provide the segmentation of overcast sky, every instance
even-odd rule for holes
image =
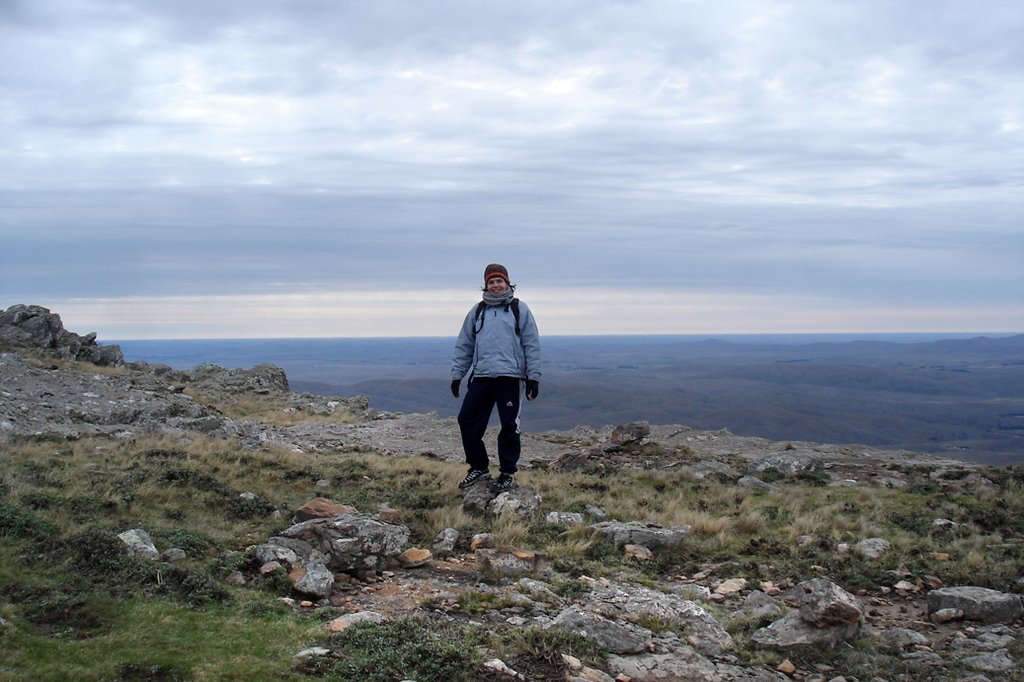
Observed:
[[[286,336],[452,336],[478,296],[485,264],[503,261],[546,334],[939,331],[1024,332],[1024,4],[1018,0],[575,1],[99,0],[0,0],[0,309],[20,302],[48,306],[75,332],[98,331],[100,339]]]

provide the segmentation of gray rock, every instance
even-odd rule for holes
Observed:
[[[512,490],[499,494],[487,504],[487,511],[494,516],[512,515],[523,518],[528,517],[540,507],[541,499],[538,493],[532,488],[528,486],[518,486]]]
[[[687,537],[691,527],[687,525],[666,528],[658,524],[650,522],[602,522],[591,526],[620,548],[628,544],[642,545],[650,549],[681,544]]]
[[[877,559],[891,548],[891,543],[883,538],[868,538],[858,542],[855,546],[856,551],[866,558],[873,559]]]
[[[986,673],[1004,673],[1014,669],[1014,663],[1005,649],[1000,651],[984,653],[962,659],[961,663],[968,668]]]
[[[758,478],[751,476],[744,476],[739,478],[736,483],[737,487],[746,488],[768,492],[775,490],[775,486],[765,482]]]
[[[634,625],[618,623],[576,606],[571,606],[560,613],[552,623],[551,627],[562,629],[596,641],[599,646],[612,653],[623,654],[631,654],[645,651],[651,640],[651,633],[647,630]]]
[[[914,646],[923,645],[929,643],[927,637],[916,631],[905,628],[891,628],[880,633],[879,638],[881,643],[886,646],[895,649],[908,649]]]
[[[956,650],[969,651],[992,652],[1009,647],[1013,641],[1013,637],[1008,634],[999,634],[988,632],[981,632],[972,637],[968,636],[961,632],[956,634],[953,639],[949,642],[949,648]]]
[[[353,513],[330,518],[311,519],[292,526],[281,533],[280,537],[288,539],[301,540],[326,557],[326,565],[335,570],[360,574],[370,571],[378,571],[397,562],[396,558],[408,542],[410,531],[406,526],[385,523],[375,518]]]
[[[585,594],[582,598],[590,609],[604,616],[632,620],[639,618],[650,618],[661,622],[680,632],[689,644],[702,654],[716,656],[733,646],[732,638],[716,620],[699,605],[673,594],[669,594],[637,585],[622,584]]]
[[[751,469],[760,472],[771,470],[776,470],[782,473],[794,474],[803,473],[818,473],[824,471],[824,462],[820,457],[786,452],[780,452],[771,454],[752,460]]]
[[[335,619],[329,623],[329,629],[334,632],[340,632],[354,625],[361,624],[380,624],[384,622],[384,616],[378,612],[370,611],[363,611],[359,612],[346,614]]]
[[[488,482],[484,481],[480,481],[469,487],[464,494],[462,506],[463,511],[471,515],[483,517],[487,515],[490,502],[495,499],[496,495],[489,490]]]
[[[757,620],[769,617],[776,618],[783,615],[783,610],[775,600],[765,593],[759,590],[754,590],[745,597],[741,609],[750,618]]]
[[[944,609],[957,609],[962,610],[964,618],[985,623],[1008,622],[1024,616],[1024,604],[1020,595],[1005,593],[986,588],[974,586],[959,586],[942,588],[928,592],[927,599],[929,615]]]
[[[558,603],[563,601],[557,594],[553,592],[547,584],[541,581],[528,578],[521,578],[516,584],[519,589],[533,598],[542,601],[550,603]]]
[[[300,564],[305,573],[293,583],[294,590],[303,594],[319,598],[323,598],[330,595],[334,580],[333,573],[321,562],[309,562]]]
[[[481,567],[498,574],[511,576],[536,571],[539,557],[535,552],[509,547],[499,547],[497,548],[483,548],[475,550],[475,560]]]
[[[750,639],[756,648],[801,652],[811,652],[815,647],[824,646],[833,648],[840,643],[856,635],[859,629],[859,623],[844,623],[823,627],[818,627],[802,619],[799,613],[794,611],[767,627],[755,631]]]
[[[639,443],[649,436],[651,432],[649,423],[645,422],[632,422],[617,426],[613,429],[610,439],[613,444],[621,446],[635,444]]]
[[[687,600],[700,601],[706,602],[710,600],[712,594],[709,587],[695,583],[688,583],[686,584],[672,584],[667,588],[672,592]]]
[[[438,533],[433,542],[433,547],[436,549],[449,552],[454,551],[462,537],[458,530],[451,528],[447,528]]]
[[[160,555],[152,540],[148,532],[142,529],[133,529],[119,534],[118,537],[126,546],[130,555],[150,560],[158,560]]]
[[[800,604],[799,615],[805,621],[819,627],[824,627],[840,624],[858,624],[863,614],[863,609],[853,595],[823,577],[798,583],[796,591]]]
[[[653,653],[630,656],[609,656],[608,661],[608,668],[618,674],[627,676],[635,682],[677,681],[724,682],[788,682],[789,678],[779,672],[757,667],[746,668],[726,663],[716,663],[691,650],[682,649],[667,653]]]
[[[566,527],[576,525],[581,525],[584,521],[583,513],[573,512],[566,512],[552,511],[547,514],[545,518],[545,522],[551,525]]]
[[[176,563],[185,560],[187,556],[186,552],[179,548],[169,548],[161,554],[162,560],[169,563]]]

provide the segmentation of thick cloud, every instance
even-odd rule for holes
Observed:
[[[1024,7],[1020,3],[766,2],[284,2],[269,0],[156,3],[89,0],[37,0],[0,4],[0,307],[19,302],[64,304],[69,300],[186,297],[192,306],[214,296],[328,295],[343,291],[471,290],[483,262],[499,259],[514,263],[516,276],[541,291],[570,287],[632,291],[645,302],[655,290],[680,296],[776,297],[780,332],[809,311],[797,304],[813,294],[820,308],[885,309],[876,330],[913,306],[917,328],[954,329],[980,319],[948,319],[951,309],[985,311],[1006,330],[1022,329],[1024,176]]]

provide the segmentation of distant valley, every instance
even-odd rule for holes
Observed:
[[[688,337],[549,337],[544,339],[545,363],[540,399],[524,407],[524,428],[531,431],[565,429],[578,425],[598,426],[635,420],[681,424],[773,439],[862,444],[935,453],[967,460],[997,464],[1024,463],[1024,335],[928,340],[822,340],[809,338],[699,339]],[[127,359],[143,359],[185,369],[204,362],[246,368],[265,361],[285,368],[293,389],[330,395],[367,395],[376,410],[455,415],[460,404],[448,392],[448,371],[452,339],[424,339],[342,339],[194,341],[120,341]]]

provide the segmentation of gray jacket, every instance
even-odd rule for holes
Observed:
[[[509,306],[487,306],[479,319],[476,318],[477,304],[472,307],[465,319],[454,349],[451,376],[452,380],[461,379],[471,371],[474,377],[516,377],[524,379],[539,380],[541,373],[541,352],[537,325],[530,309],[524,302],[519,301],[520,335],[515,332],[515,315]]]

